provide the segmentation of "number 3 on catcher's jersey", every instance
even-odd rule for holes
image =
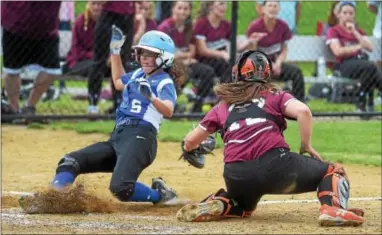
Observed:
[[[141,111],[141,101],[137,100],[138,99],[133,99],[132,102],[132,106],[130,111],[134,113],[140,113]]]

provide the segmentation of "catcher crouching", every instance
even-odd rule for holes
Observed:
[[[246,51],[239,57],[233,69],[232,82],[218,85],[215,92],[221,101],[208,113],[197,127],[188,134],[182,144],[183,155],[188,162],[198,162],[197,168],[205,164],[199,159],[201,155],[204,161],[204,154],[200,154],[203,140],[213,133],[220,131],[224,144],[224,178],[227,190],[220,189],[200,202],[186,205],[177,212],[177,220],[191,222],[202,222],[226,218],[239,217],[243,218],[251,216],[263,195],[270,194],[295,194],[316,191],[321,205],[319,212],[318,223],[323,226],[357,226],[364,223],[363,210],[348,208],[348,201],[350,194],[350,185],[349,180],[342,166],[324,161],[320,155],[312,146],[311,140],[312,130],[312,115],[309,108],[290,94],[282,91],[274,84],[270,83],[272,72],[272,63],[266,55],[259,51]],[[285,119],[296,119],[300,128],[301,142],[300,153],[291,152],[282,132],[288,127]],[[301,155],[307,152],[310,156]]]

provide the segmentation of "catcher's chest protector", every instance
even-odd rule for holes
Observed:
[[[240,104],[231,105],[229,109],[229,114],[225,123],[223,129],[221,133],[222,139],[227,130],[232,124],[241,120],[244,120],[248,118],[263,118],[270,121],[274,122],[279,128],[282,135],[283,129],[283,124],[281,120],[280,120],[276,117],[264,111],[259,105],[263,106],[261,105],[265,104],[257,101],[259,100],[255,99],[253,101]]]

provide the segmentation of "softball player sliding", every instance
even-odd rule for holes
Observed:
[[[120,53],[125,37],[119,28],[112,26],[112,39],[110,45],[113,83],[116,89],[123,91],[123,101],[116,112],[116,121],[115,128],[110,137],[107,141],[96,143],[66,155],[59,161],[55,176],[51,185],[55,190],[61,190],[73,183],[79,174],[106,172],[112,172],[109,190],[121,201],[150,202],[156,203],[160,202],[165,203],[178,197],[176,192],[168,187],[162,178],[158,177],[153,179],[151,187],[145,185],[137,181],[138,177],[145,168],[152,164],[156,156],[157,148],[157,136],[163,117],[171,117],[173,112],[177,97],[174,81],[180,83],[180,75],[175,71],[174,60],[175,46],[173,41],[167,34],[157,31],[149,31],[142,36],[138,44],[134,47],[136,60],[142,67],[126,75],[123,69]]]

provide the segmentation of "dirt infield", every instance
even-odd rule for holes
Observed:
[[[305,203],[280,203],[268,204],[263,201],[268,200],[315,199],[315,193],[282,196],[274,195],[265,197],[252,217],[244,220],[237,219],[217,222],[203,223],[181,223],[176,221],[175,214],[181,205],[169,207],[154,206],[149,203],[119,203],[108,193],[110,174],[81,175],[78,180],[83,183],[87,192],[95,195],[108,204],[107,208],[114,208],[107,213],[92,213],[25,215],[17,205],[17,196],[6,196],[5,192],[15,191],[24,192],[34,192],[45,189],[52,179],[57,162],[66,153],[94,142],[104,140],[108,137],[100,134],[80,135],[72,131],[44,130],[32,130],[24,127],[2,126],[2,233],[104,233],[163,233],[167,234],[176,233],[301,233],[344,233],[349,234],[372,233],[381,234],[381,215],[382,205],[380,200],[362,201],[350,201],[350,206],[363,208],[365,212],[366,223],[361,227],[353,228],[320,228],[317,222],[319,204],[315,202]],[[142,175],[139,181],[151,185],[151,178],[158,176],[163,176],[169,186],[175,188],[183,200],[200,200],[210,193],[225,185],[221,176],[223,168],[220,150],[215,151],[216,156],[208,156],[205,169],[192,168],[182,161],[177,161],[180,154],[179,143],[159,143],[157,159]],[[351,197],[355,199],[362,197],[381,197],[381,168],[351,165],[346,165],[346,169],[351,181]]]

